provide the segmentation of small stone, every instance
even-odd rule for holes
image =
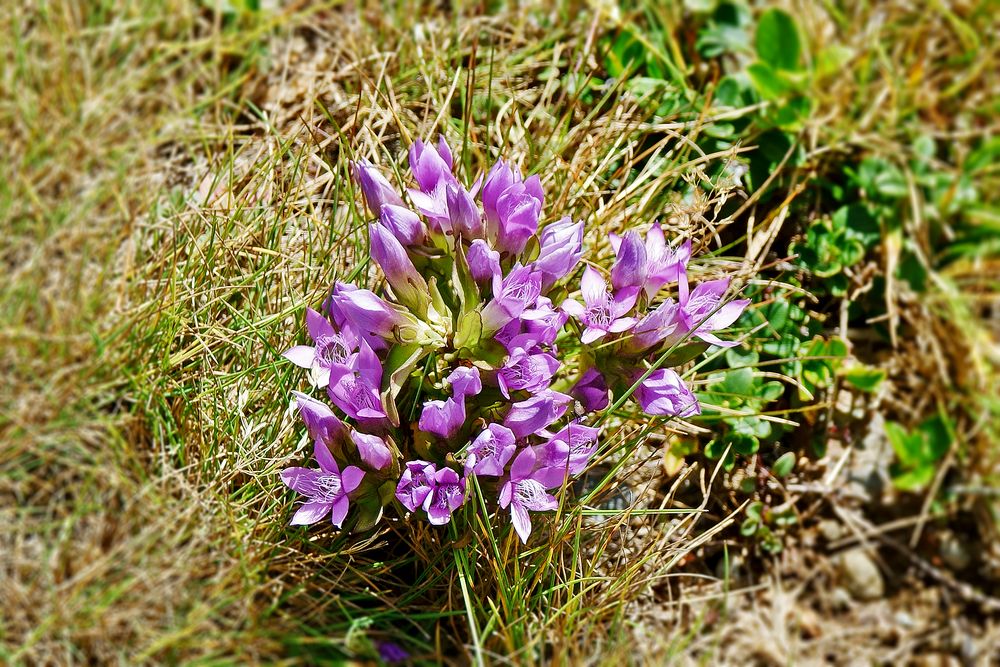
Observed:
[[[867,601],[879,599],[884,595],[885,587],[882,575],[875,562],[863,548],[857,547],[843,552],[835,558],[835,563],[843,578],[843,582],[846,588],[855,599]]]
[[[941,540],[939,548],[939,553],[943,561],[952,569],[957,571],[966,569],[970,564],[972,560],[972,556],[967,545],[960,540],[953,532],[947,531],[941,536]]]
[[[907,630],[914,628],[916,624],[912,616],[904,611],[900,611],[895,614],[895,620],[898,625]]]
[[[818,523],[818,529],[820,533],[827,542],[833,542],[838,540],[846,534],[845,528],[841,522],[831,519],[824,519]]]

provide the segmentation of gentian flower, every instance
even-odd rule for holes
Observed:
[[[723,341],[710,332],[731,326],[751,301],[748,299],[733,300],[718,308],[721,301],[729,286],[729,278],[703,282],[688,293],[681,292],[680,311],[679,315],[681,326],[675,334],[678,339],[691,330],[693,336],[711,344],[722,347],[731,347],[737,345],[737,341]]]
[[[351,437],[356,447],[363,462],[376,471],[381,471],[387,468],[391,462],[391,453],[389,448],[385,441],[380,437],[373,435],[358,432],[357,430],[351,430]]]
[[[338,282],[330,298],[331,310],[336,309],[341,317],[356,331],[374,347],[371,338],[376,337],[391,341],[414,342],[428,343],[437,341],[440,337],[432,331],[428,325],[403,308],[388,303],[369,290]]]
[[[492,285],[494,281],[502,276],[500,264],[500,253],[492,249],[484,239],[474,239],[466,253],[466,258],[472,277],[480,286],[487,285]]]
[[[551,468],[557,470],[562,474],[577,475],[584,470],[597,448],[598,429],[571,422],[565,427],[556,433],[543,445],[536,447],[536,453],[539,466],[543,469]],[[562,484],[561,478],[555,483]],[[544,484],[553,480],[543,480]]]
[[[510,354],[504,365],[497,373],[497,382],[504,397],[509,399],[511,391],[527,391],[531,393],[536,393],[548,387],[560,363],[553,355],[541,351],[531,352],[521,348],[515,348]]]
[[[612,295],[607,289],[607,283],[597,270],[589,266],[585,270],[581,283],[581,291],[586,307],[572,299],[565,300],[562,305],[562,310],[580,321],[586,327],[580,341],[586,345],[603,338],[606,334],[626,331],[636,324],[636,318],[623,316],[631,310],[636,300],[638,289],[634,287],[626,288]]]
[[[416,213],[403,206],[387,204],[382,206],[379,220],[396,238],[405,248],[423,243],[426,233],[425,226]]]
[[[434,488],[436,468],[434,464],[424,461],[410,461],[406,464],[396,490],[395,496],[403,506],[412,512],[421,507]]]
[[[430,299],[428,285],[414,265],[403,246],[388,228],[379,223],[370,223],[369,228],[370,250],[371,256],[380,267],[399,302],[410,308],[419,316],[425,316]]]
[[[348,429],[327,405],[301,392],[293,391],[297,406],[309,434],[315,442],[320,442],[329,448],[335,456],[342,455],[343,442],[348,438]]]
[[[644,273],[642,285],[648,297],[653,298],[663,285],[673,281],[681,281],[691,256],[691,244],[690,239],[676,249],[668,247],[660,223],[655,222],[647,233],[644,246]],[[616,234],[610,234],[611,243],[618,257],[622,258],[624,239]],[[624,253],[634,255],[638,252],[634,247],[630,248],[626,247]]]
[[[541,289],[541,276],[529,267],[523,266],[515,266],[504,279],[494,278],[493,291],[493,298],[483,309],[481,313],[484,333],[493,334],[513,319],[521,316],[524,311],[534,306]]]
[[[691,392],[677,373],[670,369],[656,369],[637,388],[635,392],[636,399],[646,414],[653,415],[665,415],[687,417],[701,413],[701,408],[696,398]],[[637,370],[632,379],[633,383],[641,377],[642,372]]]
[[[546,291],[556,282],[574,270],[582,257],[583,221],[573,223],[571,218],[567,216],[560,220],[545,227],[541,232],[539,256],[532,265],[542,276],[542,290]]]
[[[450,468],[442,468],[434,474],[434,485],[432,490],[425,500],[423,506],[427,514],[429,522],[433,525],[443,525],[448,523],[453,512],[464,503],[465,485],[465,480]]]
[[[483,232],[482,216],[477,205],[470,193],[456,183],[448,183],[445,190],[447,210],[452,232],[470,239],[480,237]]]
[[[330,515],[332,524],[340,528],[350,507],[349,495],[355,491],[362,481],[365,474],[360,468],[349,466],[341,471],[336,461],[322,442],[316,441],[313,453],[319,464],[319,469],[296,467],[286,468],[281,474],[281,479],[288,487],[307,498],[306,502],[297,510],[291,521],[291,525],[309,525],[317,522]]]
[[[502,476],[506,465],[513,456],[516,449],[515,436],[511,430],[499,424],[490,424],[467,448],[468,457],[465,464],[466,475],[472,472],[480,476]]]
[[[517,456],[511,466],[510,477],[505,481],[500,490],[498,501],[501,508],[510,508],[513,525],[522,542],[526,544],[531,531],[531,525],[528,511],[544,511],[558,509],[558,501],[546,491],[546,487],[535,476],[536,453],[529,447],[525,447]]]
[[[325,317],[311,308],[306,308],[307,329],[314,342],[315,346],[297,345],[284,352],[283,356],[296,365],[310,370],[310,377],[315,387],[324,388],[329,384],[331,369],[337,366],[351,366],[358,347],[356,338],[348,327],[341,333],[337,332]]]
[[[362,340],[357,360],[357,369],[342,367],[335,368],[336,374],[332,374],[328,392],[330,398],[337,407],[350,417],[362,421],[382,420],[386,417],[379,393],[381,385],[382,367],[377,355],[366,342]]]
[[[542,202],[541,191],[537,175],[522,183],[516,183],[507,189],[497,198],[496,205],[497,216],[499,221],[497,231],[496,244],[497,248],[511,255],[520,254],[530,237],[537,231]]]
[[[628,231],[621,240],[616,252],[617,256],[611,270],[611,280],[614,290],[623,290],[627,288],[641,288],[645,284],[647,273],[647,260],[645,247],[635,231]]]
[[[403,202],[399,194],[370,161],[364,159],[358,162],[351,163],[351,170],[355,180],[359,185],[369,210],[374,214],[379,215],[383,205],[388,204],[402,206]]]
[[[624,349],[628,352],[641,352],[657,345],[665,340],[681,328],[681,307],[671,299],[667,299],[654,310],[646,314],[629,333],[624,342]]]
[[[477,395],[482,389],[478,368],[459,367],[452,372],[446,380],[452,386],[453,396],[444,400],[429,400],[425,402],[418,423],[418,429],[447,440],[455,436],[466,421],[465,397]]]
[[[379,641],[376,645],[379,656],[382,661],[388,664],[393,664],[402,662],[408,660],[411,656],[407,651],[394,642],[386,641]]]
[[[609,388],[602,374],[595,368],[590,368],[584,373],[570,391],[570,395],[582,404],[584,411],[590,412],[602,410],[609,405]]]
[[[572,400],[570,396],[548,389],[546,389],[526,400],[513,403],[510,410],[504,420],[504,425],[512,431],[517,438],[523,438],[536,433],[544,433],[546,427],[556,421],[566,412],[568,405]]]
[[[421,190],[425,193],[433,192],[440,182],[449,183],[456,182],[451,172],[453,160],[446,143],[440,140],[436,149],[425,144],[418,138],[411,146],[409,150],[409,163],[411,171]]]

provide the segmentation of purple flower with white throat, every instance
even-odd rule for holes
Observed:
[[[291,521],[291,525],[311,525],[330,515],[332,524],[340,528],[350,507],[349,495],[355,491],[363,480],[365,473],[359,468],[350,465],[342,471],[326,446],[317,440],[313,453],[319,464],[319,469],[292,467],[281,472],[281,479],[289,488],[306,497],[306,501],[296,512]]]
[[[368,343],[362,340],[354,369],[338,367],[332,375],[328,393],[334,404],[349,416],[363,422],[382,420],[386,417],[379,394],[382,376],[382,368],[379,359]]]
[[[511,430],[499,424],[490,424],[467,448],[468,457],[465,464],[466,475],[473,471],[476,475],[498,477],[504,475],[504,469],[513,456],[516,449],[515,436]]]
[[[635,392],[636,399],[646,414],[653,415],[661,415],[678,416],[683,418],[693,416],[701,413],[700,405],[695,397],[677,373],[670,369],[657,369],[641,382]],[[633,383],[641,377],[643,373],[637,370],[632,379]]]
[[[403,206],[387,204],[381,208],[379,220],[386,228],[390,230],[397,240],[406,247],[422,244],[426,235],[426,228],[417,214]]]
[[[436,468],[433,464],[426,461],[408,461],[397,485],[395,496],[403,506],[412,512],[421,507],[434,488]]]
[[[475,367],[460,366],[453,370],[446,379],[447,383],[451,386],[452,390],[453,396],[463,398],[478,395],[482,390],[482,384],[479,369]]]
[[[314,346],[297,345],[284,352],[283,356],[296,365],[310,370],[310,378],[315,387],[324,388],[329,384],[331,371],[336,366],[351,366],[358,347],[356,338],[348,328],[341,332],[337,332],[326,318],[312,308],[306,308],[306,328],[314,342]]]
[[[629,231],[621,238],[616,251],[617,257],[612,267],[611,274],[612,287],[616,290],[623,290],[627,288],[641,288],[645,284],[647,273],[647,263],[646,248],[635,231]]]
[[[409,148],[409,162],[411,171],[421,190],[426,193],[433,192],[440,182],[451,183],[455,181],[454,177],[451,172],[453,160],[446,143],[439,141],[437,150],[418,139]]]
[[[388,228],[379,223],[370,223],[369,228],[370,250],[371,256],[380,267],[399,302],[413,310],[418,316],[425,316],[430,299],[428,285],[416,268],[403,246]]]
[[[337,283],[329,300],[331,311],[336,310],[337,314],[374,347],[380,344],[372,338],[381,338],[389,341],[409,343],[418,342],[426,344],[439,341],[441,337],[430,329],[428,325],[400,306],[394,304],[390,304],[369,290],[341,283]]]
[[[582,256],[583,222],[573,223],[571,218],[567,216],[560,220],[545,227],[541,232],[539,255],[532,266],[542,274],[542,288],[545,292],[556,282],[573,271],[577,266]]]
[[[636,324],[636,319],[632,317],[625,317],[635,303],[638,291],[635,287],[627,288],[612,294],[608,291],[606,282],[599,272],[589,265],[585,270],[581,283],[581,290],[585,306],[572,299],[565,300],[562,305],[562,310],[582,323],[585,328],[580,341],[585,344],[590,344],[602,338],[609,333],[618,333],[626,331]]]
[[[553,355],[539,351],[530,352],[522,348],[515,348],[511,352],[502,368],[498,370],[496,378],[502,394],[509,399],[511,391],[526,391],[533,394],[547,388],[561,363]]]
[[[498,501],[501,508],[510,507],[513,526],[523,543],[527,543],[531,530],[529,511],[545,511],[558,509],[558,501],[546,491],[546,487],[535,476],[536,453],[529,447],[525,447],[517,456],[511,465],[510,478],[505,481],[500,490]]]
[[[293,391],[297,407],[309,434],[315,442],[323,444],[336,456],[343,456],[343,446],[348,438],[348,428],[333,412],[327,405],[301,392]]]
[[[520,317],[525,310],[534,306],[541,292],[541,276],[529,267],[523,266],[515,266],[504,279],[494,278],[493,291],[493,299],[483,307],[481,314],[484,334],[491,335],[515,318]]]
[[[446,525],[450,520],[452,513],[464,503],[465,487],[465,480],[450,468],[442,468],[435,473],[433,490],[426,498],[423,505],[428,517],[428,521],[433,525]]]
[[[580,378],[570,391],[570,395],[580,403],[586,412],[602,410],[609,405],[609,388],[602,374],[595,368],[590,368],[582,374]]]
[[[547,389],[526,400],[513,403],[504,420],[504,425],[512,431],[517,438],[523,438],[536,433],[545,433],[545,429],[563,415],[572,399],[570,396]]]
[[[737,345],[737,341],[723,341],[711,332],[731,326],[750,303],[749,299],[733,300],[719,307],[729,285],[729,278],[702,282],[688,294],[681,292],[680,311],[679,315],[681,326],[674,335],[679,338],[691,331],[693,336],[711,344],[722,347],[731,347]]]
[[[394,187],[388,182],[371,162],[365,159],[351,164],[351,170],[355,180],[359,185],[369,210],[376,215],[380,213],[382,206],[387,204],[400,206],[404,205],[402,199]]]

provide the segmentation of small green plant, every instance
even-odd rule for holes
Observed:
[[[895,422],[887,422],[885,426],[886,434],[898,459],[890,468],[890,474],[894,485],[899,489],[905,491],[918,491],[924,489],[933,479],[938,467],[938,463],[949,450],[953,442],[953,426],[948,418],[942,415],[935,415],[921,423],[911,431],[906,430],[903,426]]]

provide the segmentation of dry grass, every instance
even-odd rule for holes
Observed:
[[[534,664],[632,661],[670,656],[741,658],[722,646],[727,626],[712,627],[721,594],[712,591],[706,608],[676,602],[678,569],[736,520],[725,514],[658,514],[681,495],[709,501],[722,482],[719,470],[693,462],[664,488],[659,452],[645,436],[665,437],[674,428],[657,421],[639,427],[622,414],[608,431],[609,448],[637,449],[632,458],[608,458],[642,484],[635,509],[602,517],[567,508],[529,552],[470,510],[468,533],[398,522],[360,540],[286,528],[288,498],[275,473],[303,456],[305,443],[284,398],[298,380],[277,355],[297,339],[302,304],[316,302],[335,278],[372,279],[346,164],[358,155],[399,171],[409,141],[441,132],[459,149],[465,175],[479,174],[500,152],[542,175],[550,220],[569,213],[588,222],[590,248],[609,253],[604,234],[660,216],[671,235],[694,237],[706,251],[732,241],[722,204],[746,197],[733,182],[685,201],[677,194],[685,184],[703,184],[706,169],[737,154],[700,155],[689,142],[713,116],[649,121],[641,103],[614,84],[585,86],[598,69],[598,39],[609,19],[567,5],[488,17],[406,11],[353,13],[326,4],[222,16],[196,3],[135,3],[0,9],[4,43],[0,137],[14,176],[0,185],[1,256],[9,277],[0,288],[0,604],[0,658],[11,663],[318,662],[371,654],[374,639],[401,639],[420,659]],[[850,151],[879,140],[887,153],[900,148],[892,114],[857,117],[829,102],[830,131],[809,134],[811,150]],[[788,211],[752,207],[746,256],[705,258],[695,269],[707,277],[724,268],[747,280],[766,260]],[[895,53],[876,54],[903,71],[964,46],[969,34],[933,21],[906,28]],[[948,113],[961,100],[979,109],[982,82],[916,90],[889,107],[907,115]],[[942,322],[958,311],[978,317],[962,300],[904,310],[920,321],[923,345],[940,344]],[[982,371],[960,385],[988,393],[997,340],[970,336],[958,356],[968,355]],[[995,285],[969,284],[983,264],[956,265],[947,279],[960,290],[995,293]],[[830,88],[830,100],[850,100],[869,90],[845,79]],[[789,649],[759,660],[795,660],[796,652],[780,637],[771,642]],[[983,456],[996,456],[986,427],[978,427]],[[901,72],[891,71],[879,96],[891,96]],[[823,36],[818,9],[802,12]],[[843,23],[875,26],[868,16],[847,17]],[[962,65],[959,70],[981,78],[985,69]]]

